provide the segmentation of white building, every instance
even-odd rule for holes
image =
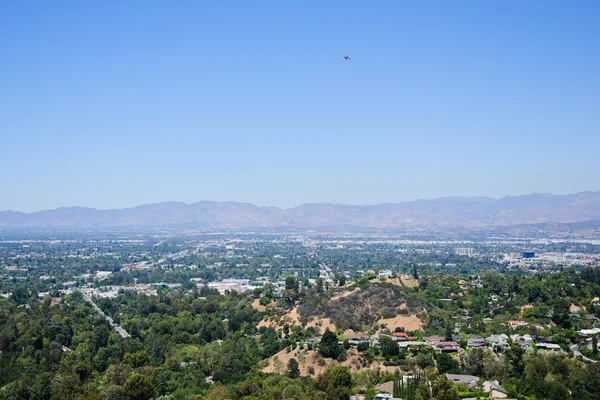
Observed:
[[[388,278],[392,276],[393,274],[394,273],[390,270],[381,270],[378,275],[380,278],[383,277]]]

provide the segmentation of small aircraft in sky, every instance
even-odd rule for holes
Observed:
[[[350,60],[351,58],[351,56],[349,55],[345,55],[344,58],[346,60]]]

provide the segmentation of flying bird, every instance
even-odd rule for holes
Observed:
[[[349,55],[345,55],[344,58],[346,60],[350,60],[351,58],[351,56]]]

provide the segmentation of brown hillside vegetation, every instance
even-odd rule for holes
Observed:
[[[285,324],[292,326],[302,326],[298,312],[298,305],[283,316],[260,321],[258,325],[259,328],[263,326],[268,327],[272,327],[278,329],[282,329]],[[313,318],[304,325],[305,328],[314,327],[322,334],[328,328],[332,331],[336,330],[335,324],[328,318]]]
[[[338,293],[330,299],[333,300],[338,300],[345,297],[349,296],[358,292],[359,290],[360,292],[360,288],[358,288],[353,291],[344,291],[340,293]]]
[[[410,288],[417,287],[419,284],[418,280],[414,279],[412,276],[408,275],[403,275],[399,278],[401,279],[403,284],[408,287]]]
[[[308,322],[314,318],[329,318],[334,325],[345,330],[350,329],[356,331],[365,331],[369,329],[381,319],[392,319],[400,315],[406,317],[416,314],[423,309],[422,303],[413,299],[411,295],[406,293],[406,290],[397,284],[387,283],[372,283],[363,286],[361,290],[356,290],[347,294],[338,295],[330,299],[325,294],[307,299],[299,306],[298,312],[301,321]],[[402,320],[409,326],[418,325],[415,320]],[[410,330],[407,325],[406,330]]]
[[[389,329],[393,331],[395,328],[399,327],[403,328],[407,331],[411,331],[422,330],[423,326],[423,322],[415,315],[408,315],[410,316],[403,315],[399,315],[393,318],[382,319],[377,322],[378,326],[385,325]]]
[[[266,310],[266,307],[261,305],[259,299],[255,299],[257,300],[254,300],[252,304],[251,304],[253,308],[257,309],[258,311],[263,312]]]
[[[308,375],[308,368],[313,367],[316,376],[323,373],[328,367],[341,364],[349,367],[351,371],[356,372],[363,370],[374,370],[379,369],[383,372],[393,373],[399,369],[395,366],[385,366],[379,362],[373,362],[369,365],[363,366],[359,354],[356,349],[348,349],[346,361],[340,363],[335,360],[322,358],[316,350],[301,350],[297,349],[291,351],[283,350],[267,360],[269,364],[260,371],[267,373],[274,373],[285,374],[287,365],[290,359],[295,358],[299,364],[300,374],[304,376]]]

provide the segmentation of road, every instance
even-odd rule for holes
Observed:
[[[585,361],[593,363],[597,363],[598,361],[591,359],[582,355],[582,354],[579,350],[579,346],[577,345],[572,345],[570,348],[570,349],[573,353],[575,357],[580,356]]]
[[[84,299],[89,302],[96,311],[105,318],[114,329],[122,338],[126,338],[131,336],[126,330],[114,322],[112,318],[108,316],[93,302],[92,298],[88,296],[84,296]]]

